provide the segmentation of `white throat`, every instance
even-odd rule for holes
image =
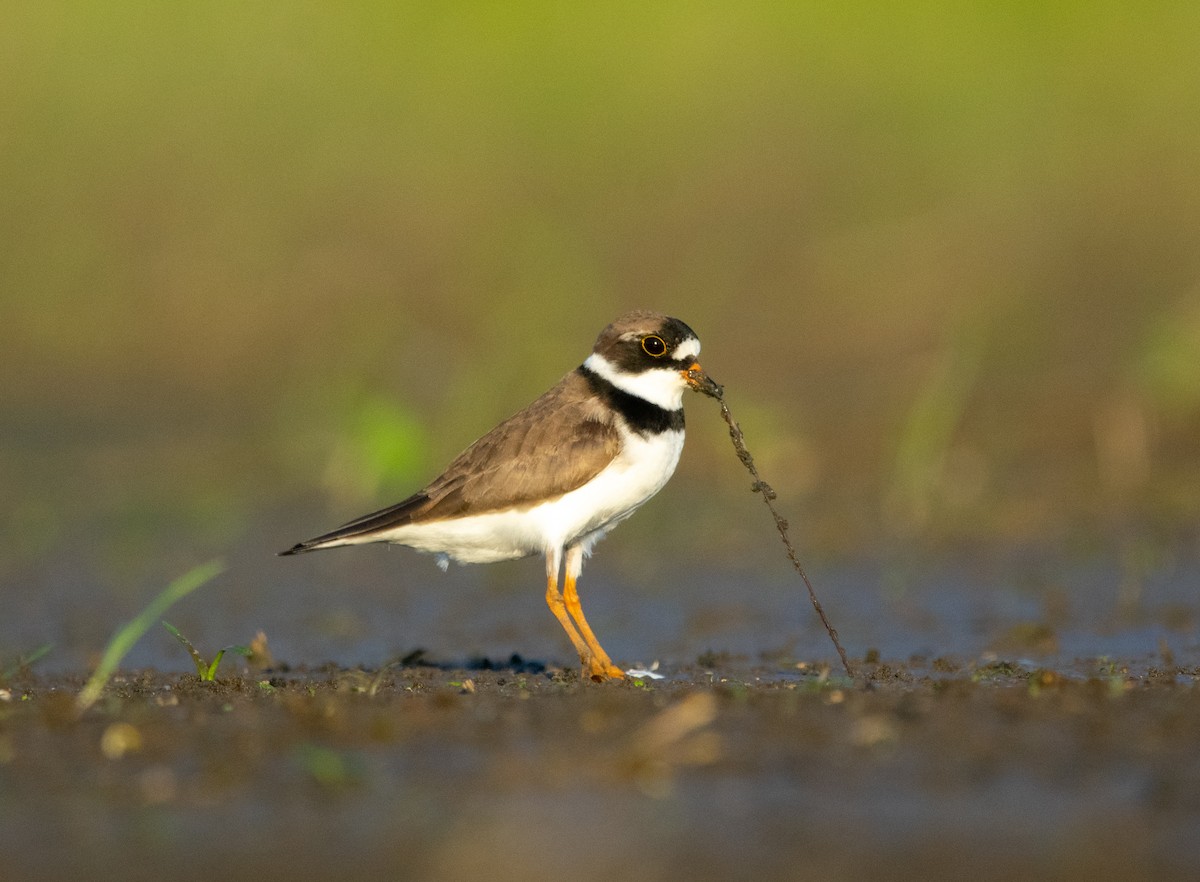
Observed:
[[[681,410],[683,393],[687,387],[686,381],[678,369],[672,368],[653,369],[637,373],[628,373],[620,370],[601,355],[593,353],[584,361],[584,366],[622,391],[647,401],[669,411]]]

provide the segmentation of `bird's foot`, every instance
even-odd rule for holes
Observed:
[[[601,661],[593,658],[583,660],[583,675],[596,683],[612,680],[626,680],[626,674],[620,668],[608,661]]]

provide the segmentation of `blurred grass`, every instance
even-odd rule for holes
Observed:
[[[1198,360],[1200,299],[1200,9],[1193,4],[1018,3],[996,8],[920,2],[870,11],[813,3],[619,5],[585,9],[548,4],[291,6],[76,4],[69,10],[10,3],[0,15],[0,470],[8,504],[0,518],[10,574],[87,539],[112,561],[140,561],[169,535],[209,550],[238,540],[256,519],[290,506],[328,504],[334,522],[394,499],[582,359],[599,328],[625,307],[649,306],[680,315],[704,336],[706,367],[724,383],[762,469],[816,553],[855,554],[881,541],[1060,542],[1130,530],[1193,538],[1200,507]],[[696,406],[683,480],[670,490],[695,513],[688,524],[644,523],[645,535],[675,528],[726,554],[749,540],[735,501],[744,488],[715,416]]]

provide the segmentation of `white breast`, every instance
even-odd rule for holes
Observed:
[[[628,517],[663,488],[678,464],[684,442],[684,432],[679,430],[660,433],[646,438],[631,432],[623,432],[622,453],[591,481],[557,500],[539,505],[530,512],[544,521],[549,545],[567,545],[583,538],[585,542],[585,554],[613,526]]]

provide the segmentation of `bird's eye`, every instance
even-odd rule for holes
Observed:
[[[660,337],[656,335],[650,335],[643,338],[641,342],[641,346],[646,353],[651,356],[657,358],[661,357],[666,354],[667,346],[664,340]]]

